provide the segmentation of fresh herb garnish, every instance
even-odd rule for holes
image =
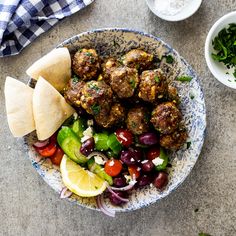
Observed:
[[[140,68],[140,64],[136,64],[136,66],[135,66],[138,71]]]
[[[189,149],[191,145],[191,142],[187,142],[187,149]]]
[[[193,210],[195,211],[194,212],[196,213],[200,210],[197,208]]]
[[[212,42],[213,48],[218,52],[216,53],[212,53],[212,58],[217,61],[224,63],[225,65],[228,69],[236,66],[236,24],[234,23],[228,25],[230,26],[227,28],[222,29],[214,39]],[[236,79],[236,72],[235,70],[233,74]]]
[[[72,78],[72,82],[75,84],[79,82],[79,79],[75,74]]]
[[[131,86],[134,90],[136,88],[136,84],[134,79],[131,79],[129,83],[130,83]]]
[[[211,235],[204,233],[199,233],[199,236],[211,236]]]
[[[166,57],[166,61],[168,64],[172,64],[174,60],[175,59],[171,56],[173,55],[169,55],[167,56]]]
[[[100,112],[100,106],[97,104],[95,104],[91,106],[91,108],[93,112],[94,115],[98,115]]]
[[[233,74],[236,79],[236,67]]]
[[[193,99],[196,97],[192,94],[190,94],[190,99],[194,100]]]
[[[87,57],[88,55],[89,57],[92,56],[92,53],[88,52],[85,53]]]
[[[100,88],[95,84],[91,83],[90,85],[89,83],[89,88],[90,88],[98,92],[99,90],[100,92]]]
[[[137,124],[133,121],[131,123],[131,127],[134,128],[136,128]]]
[[[155,82],[159,83],[160,82],[160,78],[157,76],[154,77]]]
[[[179,76],[181,77],[177,77],[175,80],[183,82],[190,82],[192,79],[192,77],[188,76]]]

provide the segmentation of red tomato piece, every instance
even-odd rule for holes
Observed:
[[[42,156],[45,157],[49,157],[51,156],[56,152],[57,148],[56,144],[54,143],[49,143],[46,147],[42,148],[38,149],[40,148],[35,148],[38,153]]]
[[[105,168],[104,169],[107,174],[113,177],[119,175],[122,169],[122,165],[120,161],[119,160],[111,159],[112,160],[108,160],[105,165]]]
[[[115,133],[118,140],[123,146],[128,147],[132,144],[133,140],[133,136],[131,132],[125,129],[118,129]]]
[[[62,158],[64,154],[63,150],[62,149],[58,147],[56,151],[50,158],[53,164],[54,164],[59,166],[61,162]]]
[[[160,148],[158,147],[153,147],[149,149],[147,153],[147,158],[152,161],[153,160],[158,157],[160,156]]]
[[[130,175],[132,179],[138,179],[140,175],[140,172],[141,168],[135,165],[131,165],[133,166],[129,166],[128,169]]]

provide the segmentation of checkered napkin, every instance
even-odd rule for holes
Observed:
[[[48,30],[60,20],[67,16],[71,15],[76,12],[93,2],[95,0],[27,0],[0,0],[0,57],[15,55],[19,53],[22,49],[28,45],[37,37]]]

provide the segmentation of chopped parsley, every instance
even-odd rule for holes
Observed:
[[[138,71],[140,68],[140,64],[138,64],[135,66]]]
[[[93,55],[92,53],[88,52],[86,52],[85,55],[89,57]]]
[[[134,79],[131,79],[129,82],[132,88],[135,89],[136,88],[136,84]]]
[[[100,109],[101,109],[99,105],[97,104],[95,104],[91,106],[91,108],[93,112],[94,115],[98,115],[100,113]]]
[[[89,89],[90,88],[98,92],[99,90],[100,92],[100,89],[96,84],[92,83],[90,83],[89,85]]]
[[[195,211],[194,212],[196,213],[200,210],[197,208],[193,210]]]
[[[172,64],[174,61],[174,57],[173,59],[172,55],[168,55],[167,57],[166,55],[166,61],[168,64]]]
[[[183,82],[190,82],[193,78],[190,76],[180,76],[181,77],[177,77],[175,80]]]
[[[79,82],[79,80],[80,80],[78,76],[74,75],[72,78],[72,82],[75,84]]]
[[[159,83],[160,82],[160,78],[157,76],[154,77],[155,82]]]
[[[196,97],[192,94],[190,94],[190,99],[194,100],[193,99]]]
[[[199,233],[199,236],[212,236],[209,234],[203,233]]]
[[[235,23],[231,23],[227,28],[223,28],[214,39],[212,43],[214,50],[218,53],[212,53],[212,58],[217,61],[220,62],[224,63],[225,65],[228,69],[234,67],[235,69],[234,73],[233,74],[236,79],[236,25]]]
[[[187,142],[187,149],[189,149],[191,145],[191,142]]]
[[[137,125],[133,120],[131,123],[131,127],[134,128],[138,127],[137,126]]]

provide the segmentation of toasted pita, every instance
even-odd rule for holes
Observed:
[[[37,135],[39,140],[44,140],[48,138],[61,126],[64,121],[72,115],[75,111],[65,100],[63,96],[51,85],[44,79],[40,77],[36,84],[33,96],[33,111],[35,122]]]
[[[32,104],[33,89],[21,82],[13,78],[9,77],[7,77],[5,83],[5,87],[4,91],[5,95],[5,102],[6,106],[7,118],[10,130],[14,137],[21,137],[35,130],[35,121],[34,123]]]
[[[71,77],[71,59],[70,54],[67,48],[58,48],[53,50],[41,58],[37,61],[30,67],[27,69],[26,73],[32,78],[37,80],[41,76],[46,80],[59,91],[60,91],[64,88]]]

